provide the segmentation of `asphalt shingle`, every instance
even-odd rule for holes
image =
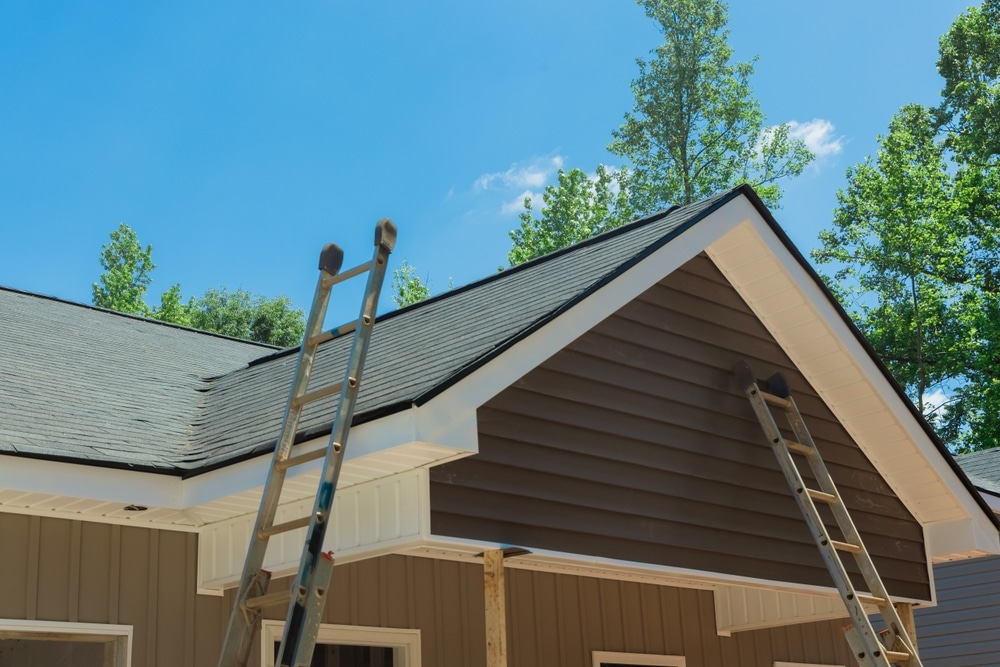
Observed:
[[[273,448],[296,359],[295,349],[277,354],[270,348],[12,290],[0,290],[0,452],[139,468],[188,475],[261,453]],[[356,411],[355,423],[423,402],[641,258],[740,193],[737,189],[703,202],[657,214],[547,256],[379,318],[374,331]],[[341,378],[350,342],[349,335],[322,345],[313,372],[313,387],[335,382]],[[300,424],[302,438],[328,432],[333,405],[319,412],[306,412]]]

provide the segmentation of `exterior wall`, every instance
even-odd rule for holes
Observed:
[[[431,526],[433,534],[797,583],[828,586],[833,584],[749,404],[731,373],[735,363],[746,358],[761,378],[779,371],[788,379],[804,417],[891,593],[928,601],[930,592],[922,529],[771,336],[708,258],[698,256],[485,404],[479,411],[480,454],[431,469]],[[826,517],[835,539],[841,539],[830,514]],[[851,557],[844,558],[849,570],[856,569]]]
[[[1000,556],[935,565],[934,569],[939,606],[915,611],[918,646],[922,661],[926,667],[994,667],[1000,663]]]
[[[223,597],[195,595],[196,536],[191,534],[0,513],[0,618],[134,625],[132,664],[136,667],[159,665],[215,666],[232,601],[232,590]],[[685,654],[689,667],[768,667],[774,660],[847,665],[848,655],[838,621],[792,626],[720,637],[716,636],[712,592],[510,569],[506,570],[510,664],[523,667],[588,666],[592,650]],[[337,566],[324,623],[420,629],[423,667],[485,666],[482,566],[477,564],[396,555]],[[283,609],[269,611],[267,618],[283,619]]]

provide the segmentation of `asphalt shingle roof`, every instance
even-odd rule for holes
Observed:
[[[957,462],[969,479],[976,487],[993,495],[1000,496],[1000,447],[976,452],[957,457]]]
[[[0,289],[0,452],[190,475],[271,450],[279,427],[298,350],[275,353],[273,348],[198,332],[22,292]],[[664,212],[377,319],[356,412],[356,424],[423,402],[467,374],[740,193],[737,189],[702,202]],[[313,372],[313,387],[340,380],[351,339],[347,336],[322,345]],[[330,405],[322,413],[306,411],[300,424],[300,439],[329,432]]]
[[[14,290],[0,288],[0,452],[33,456],[145,467],[183,464],[194,433],[193,424],[204,407],[205,391],[214,379],[274,350],[270,347],[226,338]]]

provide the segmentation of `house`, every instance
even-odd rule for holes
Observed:
[[[505,559],[508,647],[511,665],[668,665],[744,667],[853,664],[842,634],[845,611],[731,367],[747,359],[760,377],[783,373],[895,601],[929,607],[939,601],[932,564],[1000,554],[996,517],[899,389],[749,186],[695,204],[674,208],[378,319],[371,346],[327,543],[338,555],[318,648],[325,665],[485,665],[483,552],[500,546],[524,549]],[[9,289],[0,293],[0,665],[68,661],[75,665],[215,665],[295,360],[293,353]],[[308,513],[319,464],[287,482],[278,521]],[[302,533],[273,538],[267,560],[277,589],[297,566]],[[304,414],[297,452],[325,446],[331,406]],[[268,609],[252,664],[270,664],[285,612]],[[348,341],[339,337],[321,347],[313,377],[339,378]]]
[[[915,612],[921,638],[921,655],[927,664],[943,667],[988,667],[1000,664],[1000,557],[995,556],[939,564],[934,567],[938,596],[937,606]],[[1000,516],[1000,449],[990,449],[958,457],[957,461],[995,514]]]

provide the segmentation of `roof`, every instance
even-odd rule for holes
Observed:
[[[1000,447],[976,452],[957,457],[957,462],[973,484],[980,490],[995,496],[1000,496]]]
[[[126,468],[189,477],[261,455],[273,449],[297,356],[297,347],[285,351],[9,289],[0,289],[0,409],[0,453]],[[422,405],[590,296],[734,199],[745,196],[842,318],[948,464],[992,520],[996,520],[948,452],[816,274],[748,185],[698,203],[664,211],[460,288],[377,318],[353,423],[358,424]],[[351,340],[347,335],[320,346],[313,372],[313,387],[339,381]],[[300,423],[299,442],[329,433],[332,404],[318,411],[306,410]]]
[[[297,348],[275,354],[271,348],[13,290],[0,290],[0,346],[5,357],[0,372],[0,401],[5,416],[0,434],[0,452],[189,476],[257,455],[273,448],[296,359]],[[355,416],[355,424],[423,403],[530,333],[740,193],[738,189],[690,206],[671,209],[414,305],[377,318]],[[321,345],[313,371],[314,385],[339,381],[350,342],[348,335]],[[328,433],[332,405],[319,412],[306,412],[300,423],[300,440]]]
[[[0,452],[22,455],[139,467],[175,458],[189,446],[199,414],[204,410],[205,389],[218,377],[244,366],[253,359],[274,351],[273,347],[204,333],[164,323],[10,289],[0,289]]]

